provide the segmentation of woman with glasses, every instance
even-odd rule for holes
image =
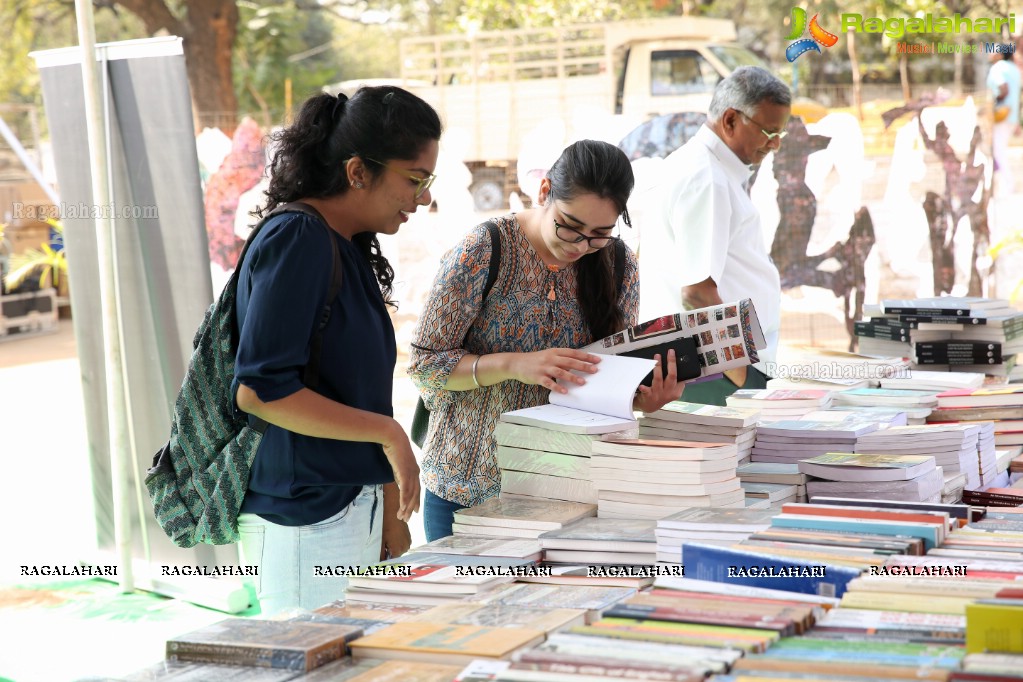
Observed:
[[[629,224],[626,204],[634,184],[633,170],[624,152],[607,143],[584,139],[569,146],[541,181],[537,207],[493,220],[499,240],[499,268],[491,274],[492,230],[485,223],[474,228],[444,258],[419,321],[411,351],[410,373],[432,414],[424,446],[424,523],[428,541],[450,534],[454,510],[479,504],[501,492],[493,430],[502,412],[544,404],[551,390],[565,392],[558,379],[583,384],[584,380],[570,371],[599,372],[599,357],[576,349],[637,322],[639,291],[636,259],[618,237],[619,223]],[[674,357],[669,357],[667,375],[656,370],[652,387],[641,387],[634,404],[637,410],[652,411],[681,395],[682,383],[676,381]],[[613,273],[616,260],[624,265],[623,273]],[[484,299],[489,275],[495,279]],[[617,260],[615,249],[626,250]]]
[[[388,554],[398,556],[408,549],[411,539],[406,522],[419,507],[419,470],[408,437],[393,416],[392,384],[396,355],[395,335],[387,307],[392,304],[393,269],[381,252],[378,234],[393,235],[420,206],[428,206],[442,127],[436,112],[421,99],[397,87],[363,87],[350,98],[320,94],[306,101],[293,124],[276,134],[267,201],[257,213],[267,219],[250,244],[239,267],[237,314],[239,337],[235,368],[237,405],[243,411],[268,423],[254,459],[239,521],[243,564],[258,566],[257,591],[264,615],[289,607],[316,608],[343,596],[347,581],[330,569],[375,563]],[[308,370],[315,333],[322,328],[318,373]],[[334,284],[336,254],[341,277],[337,295],[327,300]],[[295,202],[303,212],[273,213],[276,209]]]

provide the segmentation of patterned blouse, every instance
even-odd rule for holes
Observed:
[[[487,354],[501,352],[533,352],[557,347],[578,348],[593,341],[577,301],[575,269],[570,266],[556,271],[548,267],[528,242],[514,214],[494,219],[502,236],[499,273],[485,302],[481,301],[487,278],[491,252],[490,235],[485,223],[475,227],[444,258],[415,331],[409,373],[431,411],[430,425],[424,445],[423,475],[426,488],[445,499],[470,507],[500,493],[500,473],[496,458],[495,426],[501,413],[547,403],[549,389],[512,380],[474,390],[454,391],[443,389],[452,370],[465,354]],[[636,324],[639,304],[638,270],[635,255],[628,250],[621,305],[628,325]]]

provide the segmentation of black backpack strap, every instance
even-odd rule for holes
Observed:
[[[496,282],[499,271],[501,256],[501,243],[500,230],[497,224],[493,220],[489,220],[485,223],[490,234],[491,246],[491,257],[488,268],[488,275],[483,293],[482,300],[484,303],[491,290]]]

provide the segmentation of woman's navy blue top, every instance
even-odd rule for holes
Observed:
[[[392,385],[396,356],[394,330],[371,266],[355,245],[311,216],[299,213],[286,213],[269,220],[253,240],[240,267],[237,297],[237,319],[240,332],[233,387],[236,396],[239,383],[251,388],[264,403],[288,397],[303,388],[302,375],[309,358],[311,338],[321,318],[333,269],[333,254],[329,239],[336,240],[341,256],[342,286],[333,303],[322,346],[318,393],[349,406],[393,417]],[[337,514],[359,494],[362,485],[393,482],[393,473],[379,444],[336,440],[304,436],[269,424],[256,453],[241,513],[253,513],[273,523],[288,526],[310,525]]]

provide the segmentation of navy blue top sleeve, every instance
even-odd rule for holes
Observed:
[[[331,399],[356,408],[391,416],[393,371],[397,359],[393,327],[371,266],[355,245],[311,217],[292,212],[270,219],[253,241],[238,274],[237,313],[239,336],[234,382],[250,387],[264,403],[283,399],[303,389],[302,374],[309,359],[311,339],[321,318],[333,268],[332,238],[339,247],[342,274],[342,289],[331,305],[331,315],[324,332],[317,392]],[[271,424],[264,434],[253,463],[242,513],[255,513],[269,521],[288,526],[309,525],[333,516],[352,501],[363,485],[391,482],[394,476],[379,444],[315,438],[294,433]]]

